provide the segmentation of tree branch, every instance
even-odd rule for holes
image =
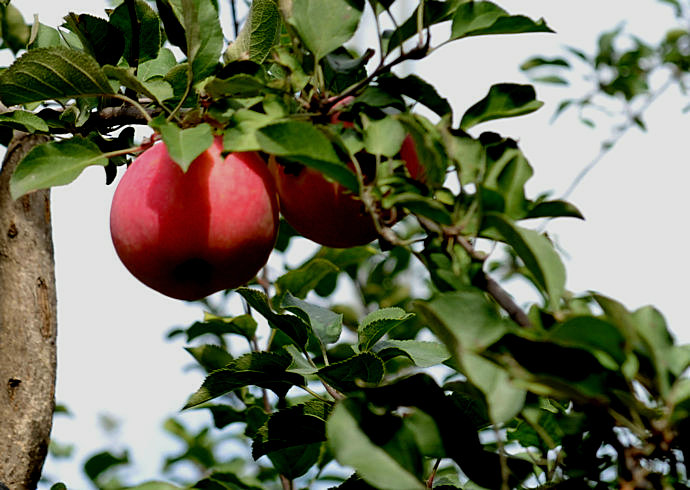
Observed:
[[[6,154],[0,174],[0,483],[13,490],[36,489],[47,452],[53,417],[56,368],[56,295],[49,190],[34,192],[13,202],[9,190],[9,181],[14,168],[32,148],[47,141],[48,137],[15,132]]]

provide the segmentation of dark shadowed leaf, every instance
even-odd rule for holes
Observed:
[[[129,460],[128,453],[125,452],[121,455],[115,455],[108,451],[105,451],[91,456],[84,464],[84,471],[88,477],[92,482],[97,483],[99,476],[103,474],[110,469],[117,466],[128,464]]]
[[[290,356],[267,352],[256,352],[247,354],[235,359],[222,369],[217,370],[209,374],[200,388],[189,399],[183,409],[191,408],[243,387],[253,385],[272,390],[281,397],[293,386],[299,386],[304,384],[304,378],[298,374],[285,372],[291,361]]]
[[[276,280],[277,295],[283,295],[288,291],[298,298],[305,298],[307,294],[315,288],[323,278],[331,274],[338,272],[339,268],[328,260],[320,258],[316,258],[307,262],[301,266],[284,274]]]
[[[80,136],[76,136],[72,138],[57,142],[49,142],[35,147],[31,150],[17,167],[10,180],[10,188],[11,196],[15,199],[31,191],[68,184],[78,177],[84,169],[90,166],[97,165],[105,167],[108,161],[97,146],[92,142]]]
[[[320,369],[317,374],[321,378],[337,390],[345,392],[359,390],[360,384],[367,385],[377,384],[383,379],[384,371],[384,366],[382,360],[373,353],[365,352],[351,357],[343,361],[331,364]]]
[[[526,218],[562,217],[571,217],[581,219],[585,219],[578,209],[572,204],[569,202],[558,200],[540,202],[530,209],[525,217]]]
[[[32,50],[19,57],[0,77],[0,98],[5,105],[9,106],[40,101],[90,95],[112,94],[112,89],[105,75],[94,58],[84,53],[64,47],[51,47]]]
[[[364,6],[364,0],[301,0],[292,4],[292,11],[288,21],[293,26],[306,46],[314,55],[317,61],[349,40],[355,34]]]
[[[135,6],[136,19],[131,18],[127,1],[121,4],[110,14],[110,24],[119,30],[124,37],[124,56],[130,66],[135,67],[140,63],[157,57],[162,44],[160,19],[145,0],[135,0]],[[134,52],[134,47],[138,44],[138,52]],[[137,43],[132,42],[136,36]]]
[[[391,73],[378,78],[378,85],[387,91],[404,95],[420,103],[428,108],[441,117],[446,116],[452,112],[449,102],[438,93],[435,87],[416,75],[409,75],[403,78],[400,78]]]
[[[461,129],[466,130],[480,123],[501,118],[520,116],[534,112],[542,106],[543,102],[536,100],[536,94],[533,86],[508,83],[494,84],[486,96],[467,110],[463,116],[460,125]]]
[[[278,314],[273,311],[268,303],[268,299],[265,294],[255,289],[247,288],[239,288],[236,290],[247,302],[247,303],[266,319],[272,327],[279,330],[289,337],[294,344],[302,350],[305,346],[309,336],[307,324],[297,316],[285,314]]]
[[[164,116],[160,115],[148,124],[154,129],[159,132],[171,158],[177,163],[185,173],[194,160],[212,145],[213,141],[212,127],[209,124],[203,123],[191,128],[183,129],[176,125],[166,121]]]
[[[103,19],[87,14],[78,14],[70,13],[65,18],[66,23],[70,30],[77,34],[86,52],[95,58],[100,65],[116,65],[124,52],[125,46],[125,39],[122,32],[113,24]]]

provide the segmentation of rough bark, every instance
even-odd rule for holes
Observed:
[[[34,146],[46,140],[46,137],[16,133],[7,151],[0,174],[0,484],[12,490],[35,489],[40,477],[48,446],[54,407],[56,364],[56,296],[49,191],[39,191],[13,201],[9,193],[9,179],[18,162]]]

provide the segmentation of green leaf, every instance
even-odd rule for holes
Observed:
[[[406,135],[405,129],[399,121],[392,117],[386,117],[379,120],[373,120],[365,119],[364,130],[364,147],[371,155],[382,155],[392,158],[399,152],[403,141]]]
[[[376,488],[387,490],[412,490],[417,489],[422,490],[427,487],[381,447],[373,443],[360,427],[357,415],[360,411],[353,400],[344,400],[336,405],[326,424],[326,431],[329,444],[338,462],[343,465],[353,467],[362,478]]]
[[[310,325],[314,333],[324,346],[328,344],[337,342],[340,336],[342,330],[343,318],[343,314],[338,314],[329,309],[308,303],[294,296],[288,292],[281,303],[283,307],[303,319],[306,323]]]
[[[585,219],[579,210],[572,204],[568,202],[559,200],[558,200],[540,202],[530,209],[525,217],[526,218],[560,217],[571,217],[581,219]]]
[[[243,387],[253,385],[272,390],[279,396],[284,396],[291,387],[304,385],[304,378],[298,374],[285,372],[290,364],[290,357],[271,352],[253,352],[242,356],[232,361],[225,367],[209,374],[202,385],[189,399],[183,409],[191,408]]]
[[[318,376],[337,390],[342,392],[357,391],[362,385],[374,385],[380,383],[383,378],[384,372],[384,366],[382,360],[374,354],[369,352],[365,352],[351,357],[343,361],[337,362],[319,369]]]
[[[242,28],[234,41],[230,43],[223,56],[225,62],[248,59],[260,63],[266,59],[277,40],[281,25],[281,20],[276,0],[254,0]]]
[[[25,53],[0,75],[0,99],[7,106],[58,99],[86,96],[107,95],[113,92],[108,80],[95,59],[84,53],[63,47],[52,47],[48,48],[38,48]]]
[[[460,356],[459,352],[470,351],[481,352],[501,338],[508,330],[510,323],[499,314],[493,304],[489,302],[482,290],[472,288],[460,291],[447,292],[438,295],[430,301],[416,301],[414,305],[428,326],[444,343],[455,356]]]
[[[451,355],[443,344],[437,342],[410,340],[383,340],[375,344],[372,350],[384,360],[401,355],[408,357],[417,367],[425,368],[437,365],[449,359]]]
[[[135,0],[135,9],[136,19],[131,18],[127,2],[121,3],[110,15],[110,23],[124,35],[124,57],[130,67],[137,67],[139,63],[157,58],[160,49],[163,41],[161,34],[161,27],[159,18],[155,11],[143,0]],[[138,39],[136,43],[132,42],[135,35]],[[138,44],[138,52],[133,51]]]
[[[104,73],[110,78],[118,80],[121,85],[134,91],[135,93],[143,95],[152,99],[158,106],[163,106],[162,101],[158,96],[159,94],[153,92],[149,83],[141,81],[135,76],[133,68],[124,68],[107,65],[103,67]],[[169,98],[173,96],[172,87],[166,82],[160,80],[160,83],[166,84],[167,88],[164,98]],[[154,88],[154,90],[159,91]]]
[[[206,0],[171,0],[174,10],[184,29],[187,47],[186,51],[193,75],[192,81],[196,82],[202,80],[212,74],[218,65],[224,42],[223,32],[220,25],[218,12],[212,1]]]
[[[261,147],[256,137],[258,129],[275,121],[273,117],[268,115],[251,110],[245,109],[241,109],[234,112],[230,119],[229,124],[224,133],[223,144],[226,151],[260,151]]]
[[[10,4],[3,7],[0,13],[0,25],[1,29],[0,36],[3,44],[2,48],[9,48],[15,54],[20,50],[25,48],[30,38],[30,28],[27,26],[19,9]]]
[[[44,132],[48,132],[49,128],[48,124],[43,119],[31,112],[19,110],[0,113],[0,125],[21,131],[32,133],[39,131]]]
[[[296,346],[301,349],[305,347],[309,337],[308,326],[303,320],[296,316],[284,314],[278,314],[274,312],[269,305],[267,296],[256,289],[246,288],[239,288],[235,291],[240,294],[246,301],[253,308],[267,320],[272,328],[275,328],[287,335]]]
[[[183,129],[170,122],[166,121],[164,116],[160,115],[149,123],[153,129],[159,132],[164,143],[172,160],[176,162],[185,173],[193,161],[213,144],[213,135],[211,126],[207,122],[191,128]]]
[[[513,221],[498,213],[487,213],[485,217],[485,223],[487,227],[494,226],[502,236],[507,244],[512,247],[548,297],[548,308],[553,311],[558,309],[560,300],[565,290],[566,272],[562,261],[549,239],[537,232],[519,227]]]
[[[43,24],[39,22],[32,24],[31,33],[27,50],[33,50],[39,48],[58,46],[63,45],[59,32],[54,28]]]
[[[17,167],[10,180],[10,190],[12,198],[16,199],[29,192],[50,187],[69,184],[78,177],[85,168],[93,165],[106,166],[108,161],[96,145],[90,141],[80,136],[76,136],[72,138],[57,142],[49,142],[36,146],[28,153]]]
[[[202,490],[208,489],[209,490],[263,490],[263,486],[254,485],[246,482],[248,478],[244,477],[241,478],[235,474],[227,471],[215,471],[209,476],[195,483],[192,488]]]
[[[305,298],[308,293],[318,286],[321,280],[330,275],[339,271],[338,267],[328,260],[321,258],[314,258],[296,269],[291,270],[279,277],[276,281],[277,296],[281,296],[288,292],[292,293],[298,298]]]
[[[140,484],[133,487],[127,487],[127,490],[181,490],[181,487],[166,482],[156,481],[151,481]]]
[[[467,110],[463,116],[460,125],[461,129],[466,130],[480,123],[496,119],[525,115],[535,111],[542,106],[543,102],[536,100],[536,94],[533,86],[508,83],[494,84],[486,96]]]
[[[378,340],[391,330],[414,316],[414,314],[408,313],[403,309],[394,307],[377,310],[367,315],[360,323],[358,330],[358,338],[359,348],[364,351],[370,350]]]
[[[177,64],[175,57],[171,50],[167,48],[162,48],[155,59],[150,60],[140,63],[137,69],[136,75],[139,80],[144,82],[155,77],[165,77]]]
[[[270,90],[255,77],[249,74],[244,73],[240,73],[225,79],[215,78],[210,81],[203,87],[207,94],[215,98],[246,98],[258,96]]]
[[[108,451],[104,451],[91,456],[84,464],[83,469],[87,476],[92,482],[97,483],[99,477],[108,470],[114,467],[127,464],[129,463],[129,457],[126,451],[120,456],[114,455]]]
[[[240,315],[236,317],[221,317],[209,313],[205,313],[203,322],[196,322],[185,330],[187,337],[187,343],[201,336],[210,334],[220,338],[224,335],[229,334],[234,334],[242,336],[249,340],[253,338],[255,334],[257,326],[257,322],[249,315]]]
[[[493,423],[503,423],[509,421],[522,410],[526,397],[526,391],[515,383],[507,371],[490,361],[472,352],[464,352],[460,359],[463,371],[471,383],[482,391],[485,395],[490,417]]]
[[[522,219],[526,214],[530,203],[525,197],[525,184],[533,176],[533,170],[529,163],[515,141],[507,138],[498,138],[494,140],[485,137],[480,138],[485,146],[486,154],[485,167],[483,181],[480,189],[482,193],[483,204],[486,210],[499,211],[514,219]],[[499,194],[502,201],[498,206],[489,205],[493,196],[486,190],[493,191]]]
[[[71,13],[65,16],[66,23],[71,31],[77,34],[85,51],[96,59],[100,65],[116,65],[125,51],[125,39],[122,32],[113,24],[103,19],[87,14],[82,14],[78,15]]]
[[[599,318],[591,316],[580,316],[568,320],[555,326],[549,330],[546,339],[568,347],[576,347],[584,349],[590,352],[601,351],[607,354],[617,363],[622,366],[626,359],[625,345],[626,338],[615,325]]]
[[[358,192],[358,183],[355,174],[345,165],[340,160],[328,138],[318,129],[311,124],[303,121],[289,121],[271,124],[263,127],[258,130],[256,137],[261,149],[267,153],[297,161],[309,167],[314,168],[354,192]]]
[[[562,58],[552,58],[550,59],[538,56],[528,59],[520,65],[520,69],[524,71],[535,69],[533,68],[548,66],[553,67],[557,67],[570,68],[570,65],[566,59]]]
[[[233,357],[223,348],[217,345],[207,344],[199,346],[191,347],[186,347],[185,350],[192,355],[197,362],[208,372],[223,368],[233,360]]]
[[[447,99],[440,96],[435,87],[416,75],[409,75],[401,79],[390,72],[378,78],[377,82],[380,87],[389,92],[404,95],[424,105],[441,117],[447,116],[452,113],[452,109]]]
[[[469,1],[460,5],[454,14],[451,30],[451,40],[472,36],[496,34],[513,34],[531,32],[553,32],[545,23],[543,19],[535,22],[525,16],[508,14],[505,10],[493,3],[486,1]]]
[[[326,55],[347,42],[355,34],[364,6],[364,1],[360,0],[300,0],[292,4],[292,12],[287,20],[295,29],[306,46],[314,55],[317,62]]]

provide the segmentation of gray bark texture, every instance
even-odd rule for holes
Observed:
[[[31,148],[47,140],[44,136],[29,135],[17,132],[8,148],[0,174],[0,488],[4,486],[11,490],[35,489],[40,477],[48,446],[54,408],[56,365],[56,295],[49,191],[37,191],[13,201],[9,192],[9,179],[16,165]]]

